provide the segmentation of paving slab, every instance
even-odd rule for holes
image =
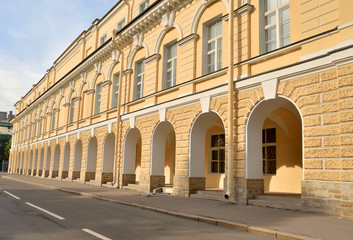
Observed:
[[[280,239],[304,239],[351,240],[353,235],[353,221],[340,219],[338,217],[305,212],[240,205],[228,202],[194,198],[179,197],[164,195],[154,195],[142,193],[133,190],[115,189],[59,180],[36,177],[15,174],[1,173],[0,177],[24,182],[83,196],[133,206],[176,216],[194,220],[242,230],[259,234],[270,235]]]

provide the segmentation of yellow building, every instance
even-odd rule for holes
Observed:
[[[300,193],[306,210],[323,212],[353,218],[353,17],[350,11],[353,5],[351,0],[235,0],[231,3],[226,0],[125,0],[119,2],[100,20],[95,20],[90,28],[80,34],[32,89],[15,104],[14,134],[9,172],[35,176],[112,185],[123,188],[129,184],[146,193],[167,185],[174,195],[188,196],[197,190],[220,189],[233,201],[243,203],[256,196],[264,193]]]

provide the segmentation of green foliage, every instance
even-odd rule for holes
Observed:
[[[11,139],[10,139],[5,149],[5,155],[6,159],[9,159],[11,146],[11,141],[12,143]]]

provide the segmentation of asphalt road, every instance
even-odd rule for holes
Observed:
[[[79,239],[157,239],[200,239],[204,240],[211,239],[241,239],[248,240],[273,239],[267,237],[189,220],[155,212],[113,203],[87,198],[23,183],[0,178],[0,239],[23,239],[27,240],[36,239],[64,240]]]

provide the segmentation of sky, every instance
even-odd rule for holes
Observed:
[[[94,19],[103,17],[119,0],[1,0],[0,5],[0,108],[0,112],[5,112],[14,111],[14,104],[32,88],[32,85],[38,83],[55,61],[61,54],[79,35],[83,31],[90,27]]]

